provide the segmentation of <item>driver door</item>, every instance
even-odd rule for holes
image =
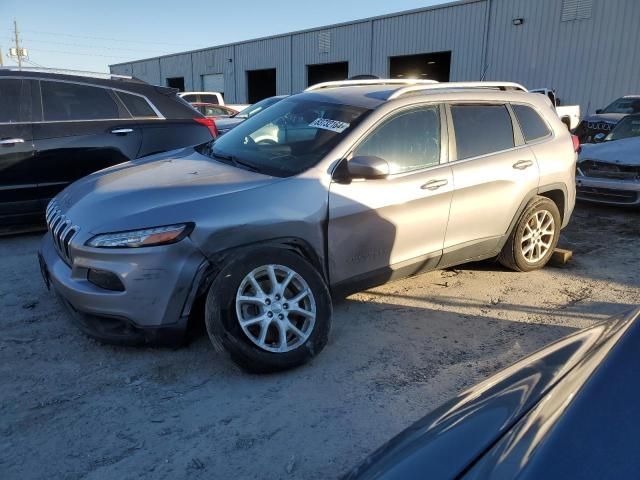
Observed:
[[[386,160],[390,167],[390,176],[382,179],[369,179],[335,180],[331,182],[329,197],[328,254],[331,285],[354,283],[360,288],[382,283],[394,277],[416,273],[422,270],[435,267],[441,256],[452,196],[453,181],[451,168],[447,163],[445,130],[440,106],[426,105],[394,113],[355,147],[349,158],[357,156],[375,156]]]

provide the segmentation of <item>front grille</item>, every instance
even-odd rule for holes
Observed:
[[[611,123],[605,122],[586,122],[586,127],[591,130],[596,130],[600,132],[608,132],[612,130],[615,126],[616,125]]]
[[[638,200],[638,193],[633,191],[620,190],[586,186],[577,186],[577,196],[582,199],[589,200],[609,202],[621,204],[635,204]]]
[[[640,180],[640,166],[630,166],[614,164],[606,162],[602,162],[593,160],[584,160],[579,163],[578,166],[579,171],[585,176],[599,178],[623,180]]]
[[[69,265],[72,263],[70,253],[69,246],[72,239],[78,233],[79,228],[72,224],[71,220],[64,215],[54,199],[49,204],[46,210],[46,221],[48,229],[53,238],[53,242],[58,253],[63,260]]]

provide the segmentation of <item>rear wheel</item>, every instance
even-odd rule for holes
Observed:
[[[522,214],[498,258],[501,264],[516,271],[531,271],[544,267],[549,260],[557,244],[560,232],[561,221],[559,210],[553,201],[545,197],[538,196],[532,200]]]
[[[207,297],[205,316],[207,330],[213,344],[221,344],[235,362],[243,368],[254,372],[268,372],[289,369],[306,363],[326,345],[330,328],[332,310],[329,292],[321,276],[311,264],[294,252],[277,248],[260,248],[238,254],[228,262],[213,282]]]

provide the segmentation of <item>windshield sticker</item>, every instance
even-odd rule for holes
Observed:
[[[341,133],[348,128],[351,124],[343,122],[324,118],[318,118],[308,125],[308,126],[331,131],[338,133]]]

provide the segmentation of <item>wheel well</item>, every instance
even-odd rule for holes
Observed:
[[[539,193],[539,195],[548,198],[554,202],[558,208],[562,222],[564,221],[565,207],[565,195],[563,191],[559,189],[555,189],[544,192]]]

